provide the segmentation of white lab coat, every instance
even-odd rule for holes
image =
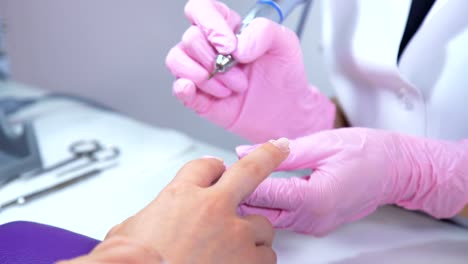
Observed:
[[[412,0],[323,0],[324,32],[323,41],[324,53],[334,90],[351,125],[382,129],[436,139],[457,141],[468,138],[468,112],[466,108],[468,97],[468,0],[437,0],[419,29],[408,44],[397,65],[397,59],[400,43],[405,29]],[[468,220],[458,217],[453,220],[468,227]]]
[[[351,124],[357,126],[383,129],[432,138],[448,140],[468,139],[468,111],[465,107],[468,93],[468,0],[437,0],[419,30],[410,41],[401,57],[399,65],[397,63],[398,50],[406,26],[411,0],[328,0],[323,2],[324,30],[323,42],[325,58],[330,72],[333,87]]]

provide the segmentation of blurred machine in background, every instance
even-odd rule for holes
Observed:
[[[9,63],[6,55],[5,36],[5,26],[6,26],[4,21],[1,16],[0,19],[0,80],[4,80],[8,78],[10,73],[9,70]]]
[[[17,124],[13,124],[8,118],[8,111],[16,107],[14,102],[21,102],[10,98],[6,99],[0,98],[0,187],[14,179],[18,178],[20,175],[28,171],[40,168],[42,164],[33,125],[31,123]],[[5,24],[0,16],[0,96],[1,90],[8,80],[10,74],[9,69],[9,64],[6,52],[5,41]]]

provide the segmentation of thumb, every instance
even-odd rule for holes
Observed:
[[[293,140],[290,140],[290,153],[288,157],[276,170],[277,171],[308,169],[316,169],[326,161],[341,151],[342,147],[341,141],[332,130],[317,133],[304,137]],[[236,153],[240,159],[257,148],[259,145],[245,145],[236,147]]]
[[[243,215],[249,215],[253,214],[260,215],[267,217],[276,228],[285,228],[296,231],[305,232],[310,223],[316,221],[313,217],[323,218],[332,214],[341,200],[340,195],[343,189],[336,185],[336,180],[332,175],[322,172],[315,172],[313,175],[300,178],[295,177],[291,178],[277,178],[265,180],[242,204],[240,211]],[[319,234],[317,230],[314,234]]]
[[[297,52],[301,52],[301,47],[298,38],[294,32],[287,28],[270,20],[263,18],[257,18],[251,22],[238,37],[237,49],[232,55],[241,63],[247,64],[256,60],[267,53],[272,55],[289,54],[297,54]]]
[[[306,185],[309,177],[300,178],[295,177],[291,178],[269,178],[262,182],[250,196],[243,201],[243,203],[253,207],[268,209],[289,210],[294,210],[297,206],[301,205],[304,198],[304,193],[306,190]]]

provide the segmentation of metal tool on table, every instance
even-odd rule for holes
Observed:
[[[308,15],[312,0],[258,0],[255,5],[243,20],[236,34],[238,36],[244,31],[255,18],[263,17],[281,24],[297,6],[304,4],[304,9],[297,28],[296,32],[300,38]],[[231,54],[220,54],[216,57],[214,69],[208,78],[211,79],[217,74],[226,72],[237,64],[237,62]]]
[[[35,199],[37,199],[51,193],[65,188],[75,184],[83,181],[99,174],[107,170],[115,168],[119,164],[115,163],[104,167],[98,168],[93,169],[87,172],[82,173],[82,174],[54,184],[32,192],[25,194],[19,196],[15,198],[0,205],[0,211],[15,206],[24,204]]]
[[[58,176],[63,176],[70,173],[77,171],[89,166],[99,163],[110,161],[117,159],[120,155],[120,149],[114,146],[104,147],[102,144],[95,140],[91,141],[80,141],[75,143],[70,146],[70,151],[77,156],[87,157],[88,159],[86,163],[78,165],[69,169],[62,171],[56,175]]]
[[[69,146],[69,151],[72,155],[72,156],[51,166],[36,170],[29,173],[24,174],[24,177],[29,178],[63,168],[64,168],[78,161],[86,159],[84,164],[81,164],[74,167],[66,170],[59,173],[60,176],[70,173],[91,165],[102,162],[107,161],[115,160],[120,156],[120,152],[119,148],[115,147],[106,147],[102,145],[99,141],[95,140],[82,140],[74,143]]]

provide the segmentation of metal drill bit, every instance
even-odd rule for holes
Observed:
[[[233,57],[232,55],[223,55],[221,54],[217,56],[215,63],[215,68],[213,72],[210,75],[208,79],[208,80],[212,79],[215,75],[219,73],[223,73],[227,71],[231,68],[235,66],[237,63]]]
[[[209,75],[208,80],[210,80],[219,72],[217,68],[215,68],[213,72]]]

